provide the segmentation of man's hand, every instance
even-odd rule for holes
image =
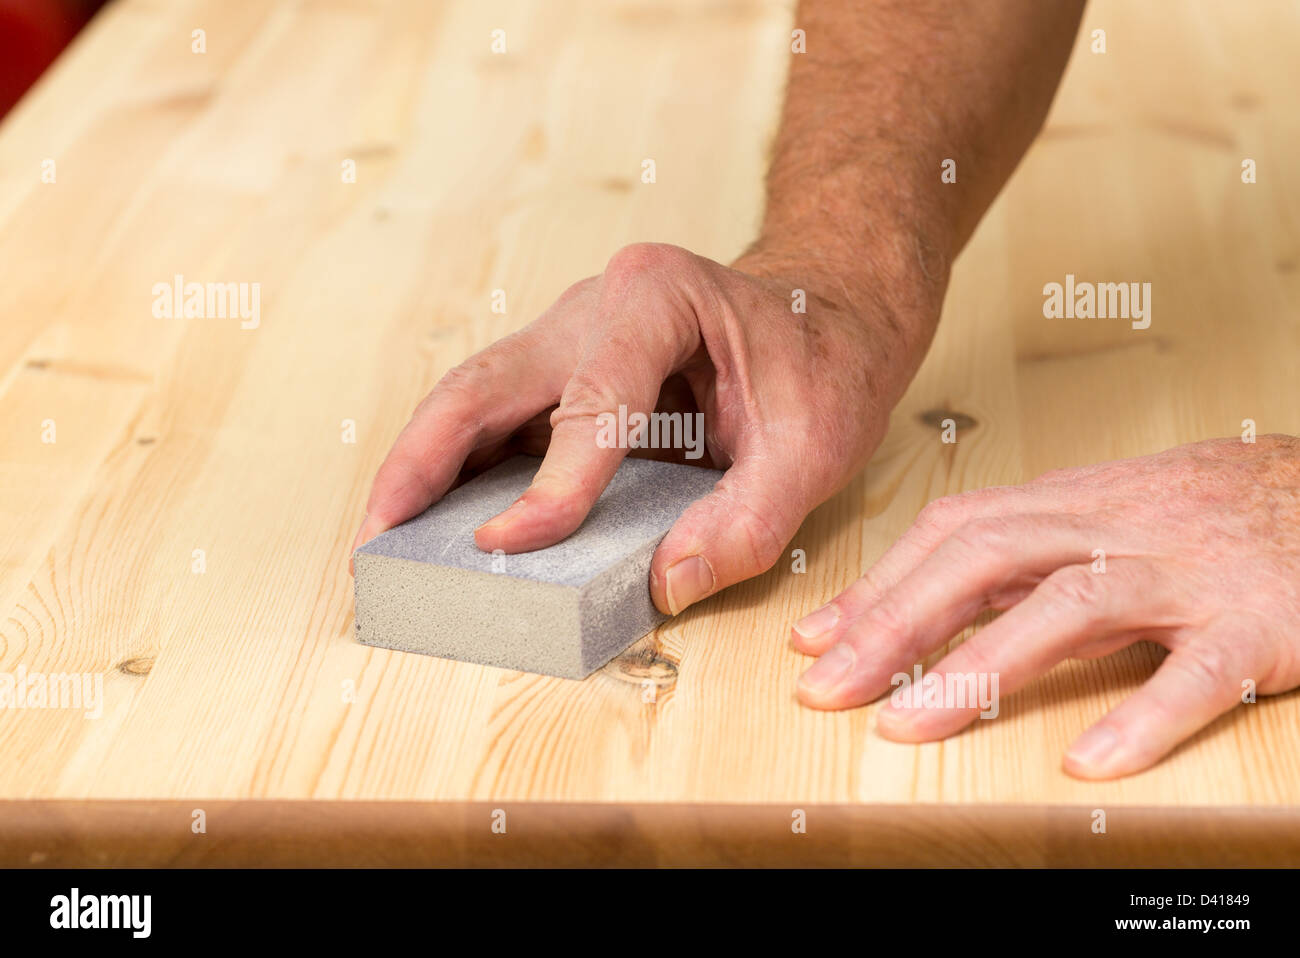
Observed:
[[[476,531],[477,544],[486,551],[521,552],[550,545],[577,529],[629,450],[603,447],[598,441],[600,413],[703,412],[707,456],[699,462],[728,470],[712,494],[692,505],[662,541],[652,563],[650,590],[658,608],[672,614],[726,586],[763,572],[773,564],[808,512],[843,486],[862,467],[885,431],[889,413],[920,360],[938,313],[937,298],[924,316],[908,315],[882,298],[849,300],[845,288],[784,263],[799,275],[773,279],[776,258],[755,253],[731,269],[672,245],[636,244],[615,254],[603,274],[575,284],[538,320],[452,369],[418,407],[376,476],[357,545],[428,507],[463,477],[520,451],[546,454],[533,483],[514,505]]]
[[[846,483],[871,452],[934,332],[953,260],[1041,125],[1070,49],[1084,0],[992,0],[978,5],[951,0],[801,0],[796,19],[808,48],[792,56],[782,120],[772,149],[763,222],[754,246],[730,269],[670,245],[638,244],[618,252],[602,275],[578,283],[535,323],[455,368],[418,409],[376,478],[358,544],[429,506],[463,477],[517,451],[546,452],[545,463],[518,505],[477,531],[479,546],[513,553],[553,543],[578,527],[626,452],[597,445],[597,415],[675,410],[704,413],[709,463],[729,470],[714,493],[691,508],[663,540],[653,561],[650,588],[656,605],[669,613],[771,566],[807,512]],[[795,312],[795,290],[805,291],[807,313]]]
[[[1246,699],[1245,692],[1281,693],[1300,685],[1300,442],[1296,437],[1268,436],[1254,444],[1228,439],[1196,443],[1147,457],[1049,473],[1023,486],[980,490],[931,502],[913,525],[860,581],[794,626],[795,648],[821,658],[799,679],[799,699],[815,708],[838,709],[862,705],[889,691],[892,677],[942,646],[986,608],[1007,611],[939,661],[932,674],[999,673],[999,692],[1013,692],[1067,658],[1100,657],[1145,638],[1171,651],[1144,687],[1077,739],[1065,755],[1065,769],[1075,776],[1099,779],[1123,776],[1149,767],[1202,727]],[[877,725],[884,736],[903,742],[947,738],[976,719],[977,709],[893,707],[881,708]]]

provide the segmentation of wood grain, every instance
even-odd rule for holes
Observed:
[[[1159,660],[1151,647],[1063,666],[1003,704],[1002,716],[942,743],[906,747],[874,735],[874,707],[827,715],[798,707],[792,689],[805,661],[787,645],[788,623],[853,580],[935,496],[1241,430],[1300,433],[1300,194],[1292,174],[1300,147],[1293,54],[1300,36],[1300,3],[1262,0],[1240,10],[1206,0],[1154,5],[1094,2],[1048,125],[959,262],[935,346],[863,477],[810,517],[790,547],[807,551],[806,575],[785,564],[689,611],[587,682],[571,682],[366,648],[353,641],[347,553],[374,470],[417,401],[451,364],[525,323],[629,241],[670,241],[723,260],[740,252],[758,224],[765,153],[776,123],[792,14],[787,2],[300,2],[116,0],[0,129],[0,669],[102,674],[103,717],[52,709],[0,710],[0,860],[26,864],[37,847],[17,840],[37,822],[63,844],[57,861],[206,861],[155,816],[170,803],[219,802],[254,859],[275,803],[297,803],[345,851],[401,808],[441,807],[592,808],[610,842],[624,807],[630,843],[689,842],[698,862],[741,840],[710,808],[839,807],[830,834],[859,833],[875,812],[918,835],[932,822],[954,862],[1060,863],[1007,823],[1058,809],[1132,811],[1127,848],[1191,848],[1200,862],[1263,819],[1294,836],[1300,791],[1300,697],[1288,694],[1236,710],[1147,773],[1109,784],[1074,781],[1059,769],[1068,742],[1145,679]],[[1041,287],[1066,275],[1153,283],[1153,324],[1043,319]],[[260,282],[262,321],[154,318],[151,287],[178,274],[200,282]],[[853,845],[855,862],[910,854],[874,830]],[[940,444],[933,420],[953,411],[971,419],[955,447]],[[1082,856],[1090,819],[1070,814],[1065,846]],[[135,809],[128,850],[106,838],[123,808]],[[535,812],[537,848],[568,820]],[[1300,860],[1294,841],[1274,843],[1269,862]],[[1108,53],[1088,53],[1091,28],[1107,29]],[[1258,161],[1259,183],[1240,182],[1243,158]],[[207,30],[207,53],[190,52],[193,29]],[[640,182],[642,159],[656,160],[657,183]],[[494,28],[506,30],[507,53],[488,50]],[[506,290],[507,314],[490,311],[492,290]],[[45,158],[57,161],[57,182],[40,182]]]

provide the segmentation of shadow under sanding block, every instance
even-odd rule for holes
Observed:
[[[579,529],[557,544],[535,551],[510,555],[483,553],[474,542],[474,530],[513,503],[528,487],[542,460],[518,455],[457,488],[420,515],[366,542],[354,555],[357,639],[368,645],[569,678],[585,678],[667,618],[652,605],[648,581],[652,553],[673,523],[692,502],[710,492],[722,473],[716,470],[627,457]]]

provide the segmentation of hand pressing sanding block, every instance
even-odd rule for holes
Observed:
[[[648,580],[651,557],[660,540],[690,503],[710,492],[722,473],[716,470],[627,457],[579,529],[554,546],[514,555],[481,552],[474,540],[475,529],[511,505],[527,489],[542,460],[519,455],[468,481],[418,516],[368,541],[354,554],[356,627],[359,642],[374,646],[569,678],[582,678],[603,665],[667,618],[651,602]]]

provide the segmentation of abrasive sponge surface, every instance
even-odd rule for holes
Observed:
[[[599,667],[666,618],[652,604],[648,588],[649,561],[659,541],[690,503],[709,492],[722,474],[715,470],[640,459],[626,459],[579,529],[562,541],[545,549],[513,555],[484,553],[474,543],[473,530],[509,506],[528,486],[542,460],[518,455],[464,484],[420,515],[364,544],[354,555],[357,635],[362,643],[577,679]]]

